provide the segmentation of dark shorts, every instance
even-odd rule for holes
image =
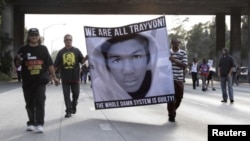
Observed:
[[[207,80],[211,80],[213,78],[214,72],[210,71],[208,76],[207,79]]]

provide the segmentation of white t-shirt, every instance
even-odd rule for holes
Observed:
[[[21,71],[21,64],[18,68],[17,66],[17,71]]]
[[[196,72],[197,74],[197,71],[198,63],[193,63],[191,67],[191,72]]]

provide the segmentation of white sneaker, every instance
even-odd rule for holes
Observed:
[[[43,133],[44,131],[43,126],[39,125],[35,127],[37,128],[36,129],[35,132],[38,133]]]
[[[34,131],[35,127],[32,125],[28,125],[26,131]]]

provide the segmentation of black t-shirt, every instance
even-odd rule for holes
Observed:
[[[61,76],[62,82],[79,82],[80,74],[80,64],[78,63],[82,63],[83,58],[84,58],[81,52],[78,48],[72,47],[67,49],[65,46],[64,48],[59,51],[55,61],[54,64],[54,66],[61,69]]]
[[[226,77],[230,71],[232,67],[235,67],[234,61],[232,57],[228,55],[229,56],[222,56],[219,61],[220,73],[222,77]]]
[[[52,65],[53,65],[53,63],[49,53],[47,47],[42,45],[39,45],[35,47],[32,47],[28,45],[25,45],[20,48],[17,53],[21,55],[22,61],[22,76],[23,82],[30,81],[34,81],[38,80],[39,75],[46,71],[48,71],[48,67]]]

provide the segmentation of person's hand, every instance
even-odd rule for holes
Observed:
[[[170,55],[169,60],[172,62],[176,61],[175,60],[175,58],[171,56]]]
[[[19,61],[21,61],[21,54],[17,54],[16,57],[18,60]]]
[[[60,83],[60,82],[58,78],[54,78],[54,83],[57,87]]]

